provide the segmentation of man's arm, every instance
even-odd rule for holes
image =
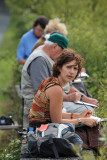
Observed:
[[[18,63],[24,65],[26,61],[25,59],[22,59],[18,60]]]
[[[98,106],[99,104],[97,99],[90,98],[85,95],[75,88],[76,87],[70,86],[70,90],[68,94],[66,95],[64,95],[63,100],[66,101],[73,101],[73,102],[77,101],[81,99],[81,100],[85,102],[93,104]],[[83,94],[82,99],[81,98],[81,94],[82,96]]]
[[[42,81],[48,77],[52,76],[51,75],[51,73],[47,64],[46,60],[42,57],[39,57],[35,59],[31,64],[28,69],[28,72],[31,78],[32,84],[35,91],[36,92],[38,88]]]

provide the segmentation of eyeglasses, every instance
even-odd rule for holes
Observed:
[[[42,33],[44,32],[44,30],[38,26],[33,29],[36,31]]]

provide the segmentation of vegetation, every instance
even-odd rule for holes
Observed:
[[[16,90],[14,86],[20,83],[21,68],[17,63],[16,58],[16,54],[17,46],[22,35],[24,33],[32,27],[32,23],[37,16],[42,14],[46,16],[50,19],[58,17],[66,24],[68,31],[69,47],[77,51],[85,60],[84,66],[87,72],[90,76],[87,80],[87,87],[89,91],[94,97],[98,99],[100,104],[99,109],[96,110],[96,114],[101,117],[107,117],[107,52],[107,37],[106,39],[107,31],[107,1],[105,0],[60,0],[52,0],[54,1],[46,0],[20,0],[22,1],[12,0],[10,1],[6,0],[7,5],[10,9],[11,15],[11,24],[4,36],[2,44],[0,47],[0,92],[3,94],[0,94],[0,114],[11,115],[13,116],[13,120],[17,120],[20,124],[22,120],[22,112],[21,99],[17,95]],[[13,137],[9,136],[11,137],[5,143],[2,137],[0,146],[4,143],[2,151],[0,148],[0,153],[2,157],[1,159],[5,159],[8,160],[12,159],[11,156],[18,155],[20,148],[16,149],[15,146],[16,142],[18,142],[17,147],[19,147],[19,141],[15,139],[11,141]],[[101,156],[99,159],[105,160],[107,157],[107,153],[102,149],[100,150]],[[107,131],[104,130],[103,136],[107,139],[107,134],[106,136]],[[10,151],[10,155],[3,157],[5,153],[7,155]],[[14,137],[17,137],[17,134],[15,133]],[[15,153],[12,148],[15,148]],[[10,144],[7,146],[7,142]],[[14,156],[18,159],[18,156]],[[14,147],[10,147],[10,145]]]

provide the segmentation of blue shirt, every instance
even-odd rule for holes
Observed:
[[[33,30],[32,28],[31,30],[24,34],[21,39],[17,49],[17,60],[23,59],[27,59],[31,53],[32,51],[32,49],[35,43],[38,39],[35,35],[34,36]]]

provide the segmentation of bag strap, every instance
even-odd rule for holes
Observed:
[[[59,124],[58,129],[58,138],[62,138],[62,132],[64,129],[69,128],[69,126],[65,124]]]
[[[59,159],[59,155],[56,147],[53,141],[52,134],[50,134],[49,137],[49,143],[52,148],[53,152],[54,152],[55,158]]]

